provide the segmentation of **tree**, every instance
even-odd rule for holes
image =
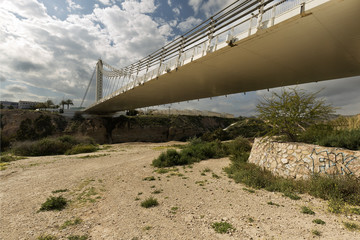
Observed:
[[[256,106],[259,113],[259,117],[267,122],[272,128],[269,134],[273,136],[276,135],[284,135],[286,140],[293,141],[297,141],[298,135],[312,125],[322,120],[328,119],[330,114],[334,112],[335,108],[330,105],[325,104],[325,101],[316,97],[319,92],[312,93],[308,93],[304,90],[298,90],[294,89],[284,90],[280,93],[273,92],[270,97],[264,97]]]
[[[64,109],[64,105],[67,105],[66,101],[62,100],[60,103],[60,104],[62,107],[62,109]]]
[[[54,106],[54,104],[52,100],[47,100],[45,103],[46,108],[50,108]]]
[[[69,107],[67,108],[68,110],[70,105],[74,105],[72,100],[69,99],[65,101],[65,104]]]

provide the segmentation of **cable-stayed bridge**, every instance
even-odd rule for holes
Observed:
[[[349,77],[360,75],[360,0],[238,0],[185,34],[144,58],[128,66],[121,68],[114,67],[99,59],[93,76],[96,76],[96,95],[95,103],[86,108],[84,112],[99,114],[204,98],[297,84]]]

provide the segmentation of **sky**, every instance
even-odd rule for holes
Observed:
[[[79,106],[83,97],[96,63],[99,58],[118,68],[124,67],[144,57],[203,21],[229,4],[234,0],[49,0],[0,0],[0,90],[1,100],[14,101],[24,100],[31,101],[45,101],[49,99],[58,104],[61,100],[72,99],[75,106]],[[159,108],[194,109],[235,114],[235,116],[251,116],[256,114],[256,105],[263,95],[270,94],[266,91],[255,91],[244,94],[236,94],[154,107]],[[312,91],[321,91],[318,95],[329,103],[338,108],[337,113],[348,115],[360,113],[360,94],[358,94],[360,83],[360,76],[351,78],[314,83],[297,86],[297,88]]]

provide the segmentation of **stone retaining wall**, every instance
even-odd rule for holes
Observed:
[[[249,159],[249,162],[257,165],[272,172],[273,174],[285,177],[300,179],[305,179],[314,173],[333,174],[352,174],[360,178],[360,151],[353,151],[345,149],[326,147],[301,143],[282,143],[266,140],[262,138],[257,138],[254,142]]]

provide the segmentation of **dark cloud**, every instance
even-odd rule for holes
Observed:
[[[12,65],[15,70],[23,72],[28,72],[39,71],[44,69],[44,66],[28,61],[14,61]]]
[[[5,77],[0,75],[0,82],[5,82],[6,80],[6,78]]]
[[[16,97],[12,94],[4,93],[6,94],[2,94],[1,98],[2,100],[11,99],[15,98]]]
[[[20,92],[25,92],[27,91],[26,87],[18,86],[11,86],[7,88],[8,91],[13,92],[19,93]]]

